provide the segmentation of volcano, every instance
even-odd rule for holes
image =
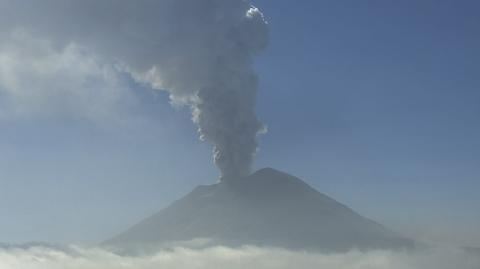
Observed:
[[[396,234],[382,225],[358,214],[346,206],[317,191],[298,178],[270,168],[260,170],[249,176],[238,180],[228,181],[206,186],[199,186],[187,195],[159,212],[135,225],[123,233],[105,242],[106,245],[119,247],[158,246],[176,242],[192,242],[196,239],[202,239],[212,245],[236,246],[247,245],[279,247],[291,249],[316,249],[326,251],[345,251],[351,249],[396,249],[413,247],[414,241]]]

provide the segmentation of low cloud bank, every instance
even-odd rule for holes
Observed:
[[[329,254],[285,250],[281,249],[250,247],[236,248],[216,247],[201,249],[176,248],[172,250],[164,250],[151,255],[129,256],[121,256],[100,248],[87,248],[71,247],[61,249],[37,246],[25,248],[14,247],[0,248],[0,268],[5,269],[141,269],[161,268],[176,269],[188,268],[193,269],[222,268],[226,269],[247,268],[270,269],[295,268],[300,269],[323,268],[348,269],[352,268],[359,269],[391,268],[396,269],[444,269],[476,269],[480,268],[480,257],[459,249],[447,248],[438,248],[419,251],[413,253],[385,251],[374,251],[366,252],[352,251],[347,253]]]

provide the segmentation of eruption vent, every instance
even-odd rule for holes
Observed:
[[[223,179],[232,179],[247,175],[257,148],[256,136],[264,129],[255,114],[257,79],[252,67],[252,57],[265,48],[268,42],[268,31],[266,23],[260,11],[245,0],[68,0],[21,1],[0,0],[0,30],[23,33],[44,40],[57,49],[63,49],[72,44],[132,76],[137,82],[150,84],[154,89],[169,91],[172,104],[191,106],[193,119],[198,126],[201,139],[214,145],[214,162],[221,171]]]

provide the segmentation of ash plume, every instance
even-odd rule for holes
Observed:
[[[268,40],[268,28],[261,12],[245,0],[97,0],[46,0],[42,1],[16,0],[0,0],[0,38],[8,39],[15,31],[45,41],[58,51],[73,44],[89,54],[109,63],[121,72],[131,75],[137,82],[147,84],[155,89],[169,91],[171,104],[191,106],[193,120],[197,125],[201,139],[212,144],[214,148],[214,160],[221,173],[223,180],[238,178],[248,174],[257,148],[257,136],[264,128],[255,115],[257,78],[252,66],[253,56],[266,47]]]

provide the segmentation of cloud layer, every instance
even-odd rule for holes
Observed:
[[[65,250],[61,250],[43,247],[32,247],[28,248],[8,248],[0,249],[0,268],[5,269],[140,269],[162,268],[175,269],[209,269],[213,268],[236,269],[252,268],[263,269],[289,269],[293,268],[302,269],[321,268],[330,269],[381,269],[385,268],[394,269],[449,269],[453,268],[464,269],[480,269],[480,257],[469,255],[457,249],[432,249],[414,253],[407,253],[384,251],[359,252],[353,251],[347,253],[327,254],[289,251],[280,249],[249,247],[235,249],[222,247],[217,247],[199,250],[183,248],[178,248],[168,251],[161,251],[151,255],[137,256],[121,256],[102,249],[87,249],[72,247]]]

